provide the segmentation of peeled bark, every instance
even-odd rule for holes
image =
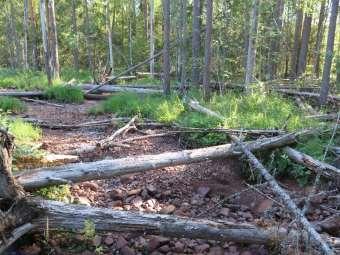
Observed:
[[[212,37],[212,30],[213,0],[206,0],[206,23],[205,44],[204,59],[203,80],[203,95],[205,100],[209,100],[211,91],[210,84],[211,61],[212,57],[212,43],[211,45]]]
[[[200,18],[201,20],[200,4],[201,0],[194,0],[193,3],[193,18],[192,39],[192,83],[196,86],[198,86],[200,78],[200,42],[201,38],[200,33]]]
[[[322,176],[336,180],[340,180],[340,169],[336,168],[336,167],[320,161],[315,159],[308,155],[289,147],[286,147],[283,149],[287,156],[295,162],[303,165],[316,173],[320,173]]]
[[[303,27],[301,43],[301,47],[298,61],[297,74],[299,76],[303,75],[305,72],[307,63],[307,59],[308,47],[311,30],[312,19],[312,15],[310,14],[306,14],[304,19],[304,23]]]
[[[329,28],[327,41],[327,45],[324,64],[322,82],[319,101],[320,105],[322,105],[326,104],[328,95],[329,94],[330,80],[330,76],[333,57],[334,51],[334,44],[336,28],[337,23],[337,19],[339,0],[332,0],[332,4],[331,15],[329,23]]]
[[[239,149],[229,144],[223,145],[191,150],[186,150],[175,152],[162,153],[157,155],[144,155],[111,160],[104,160],[95,162],[85,163],[71,164],[63,166],[51,168],[44,168],[22,172],[16,176],[17,180],[25,189],[30,190],[52,185],[64,184],[70,182],[81,182],[91,180],[107,179],[127,174],[136,173],[163,168],[164,167],[201,162],[206,160],[229,157],[234,157],[240,155]],[[259,140],[246,145],[253,152],[266,150],[288,145],[295,142],[296,136],[294,133],[281,136]]]
[[[170,95],[170,71],[171,67],[170,62],[170,0],[163,0],[163,9],[164,25],[164,29],[163,33],[164,33],[163,37],[164,42],[162,43],[164,44],[163,49],[163,71],[164,75],[163,80],[163,93],[166,95]]]

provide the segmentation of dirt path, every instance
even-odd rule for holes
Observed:
[[[71,189],[73,202],[119,210],[130,210],[143,212],[172,214],[180,216],[195,217],[236,222],[272,222],[274,216],[282,210],[276,206],[274,202],[248,186],[241,175],[242,169],[242,164],[239,159],[211,161],[183,166],[169,167],[139,174],[124,176],[104,181],[93,181],[72,185]],[[59,234],[51,235],[49,242],[43,242],[35,237],[29,244],[21,246],[22,254],[95,254],[93,247],[99,248],[102,254],[123,254],[127,255],[142,254],[191,254],[230,255],[271,254],[269,248],[256,245],[242,246],[229,242],[222,242],[176,238],[169,239],[157,236],[151,236],[132,233],[106,233],[101,235],[97,235],[90,241],[85,241],[82,235],[67,236]],[[45,150],[55,153],[62,153],[67,150],[74,149],[86,144],[93,144],[100,139],[108,136],[117,126],[98,129],[82,129],[74,131],[53,130],[43,129],[43,142]],[[47,121],[58,124],[72,124],[108,118],[109,116],[94,117],[87,114],[89,108],[93,106],[94,102],[87,101],[82,105],[68,105],[64,108],[58,108],[33,104],[28,104],[28,109],[25,116]],[[86,161],[156,153],[181,150],[180,142],[177,137],[169,137],[135,141],[130,148],[113,148],[88,155],[81,155],[81,159]],[[330,215],[329,210],[320,210],[309,215],[313,219],[323,219]],[[295,183],[288,186],[295,188],[295,193],[304,194],[305,189],[297,189]],[[232,194],[248,189],[232,199],[226,200]],[[128,133],[125,138],[140,135],[137,133]],[[287,220],[282,216],[281,222],[288,224]],[[266,189],[264,184],[259,189]],[[152,130],[151,132],[160,132],[160,130]]]

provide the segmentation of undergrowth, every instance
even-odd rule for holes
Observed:
[[[73,86],[63,86],[57,85],[59,86],[53,86],[49,88],[45,91],[45,96],[49,99],[64,103],[82,103],[84,100],[84,94],[81,89]]]
[[[68,203],[71,199],[71,195],[70,186],[68,185],[61,185],[57,186],[54,186],[42,188],[35,192],[38,195],[50,200],[54,200]]]
[[[25,106],[19,99],[11,97],[3,96],[1,96],[0,99],[0,108],[3,112],[20,113],[24,111],[26,107]]]

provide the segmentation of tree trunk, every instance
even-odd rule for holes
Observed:
[[[57,30],[56,21],[54,0],[48,0],[48,8],[49,28],[49,32],[51,45],[50,46],[51,53],[52,71],[52,78],[55,79],[59,79],[60,77],[60,69],[59,60],[58,47]]]
[[[149,20],[150,25],[149,34],[150,54],[150,58],[151,57],[155,54],[155,44],[154,27],[155,23],[154,16],[154,0],[150,0],[150,11],[149,16],[150,22]],[[154,68],[155,62],[153,58],[150,62],[150,69],[151,77],[154,78],[154,72],[155,72]]]
[[[73,56],[73,60],[74,66],[77,72],[79,71],[79,53],[78,46],[79,48],[78,41],[78,35],[77,18],[77,14],[76,10],[77,4],[77,0],[72,0],[72,7],[71,20],[72,24],[73,42],[73,50],[72,48]]]
[[[324,23],[326,16],[326,0],[323,0],[321,5],[320,10],[318,25],[316,40],[314,51],[314,69],[313,67],[314,74],[316,78],[319,78],[320,68],[320,52],[323,39],[324,31]]]
[[[245,78],[245,89],[248,90],[249,84],[254,81],[254,73],[256,54],[256,42],[258,23],[258,16],[259,0],[253,0],[253,3],[251,17],[251,23],[249,35],[249,39],[247,55],[246,69]]]
[[[48,40],[48,35],[46,19],[46,4],[45,0],[40,0],[40,16],[41,26],[42,36],[43,46],[45,61],[45,69],[47,76],[49,85],[52,85],[51,61],[50,54],[50,50]]]
[[[30,190],[52,185],[64,184],[70,182],[81,182],[89,180],[106,179],[128,174],[141,172],[158,169],[171,166],[201,162],[213,159],[233,157],[241,155],[239,149],[231,144],[224,144],[226,145],[214,146],[200,149],[186,150],[175,152],[162,153],[157,155],[144,155],[111,160],[104,160],[95,162],[72,164],[51,168],[45,168],[27,171],[16,176],[16,179],[25,189]],[[253,152],[267,150],[288,145],[294,143],[296,138],[296,134],[289,134],[255,141],[246,145]]]
[[[311,31],[312,17],[312,15],[310,14],[306,14],[304,20],[303,30],[302,33],[301,46],[298,63],[297,74],[297,76],[300,76],[304,74],[306,69],[307,61],[307,57],[309,40]]]
[[[32,38],[30,42],[31,46],[28,48],[31,50],[32,56],[31,54],[32,62],[32,66],[37,69],[38,69],[39,65],[39,53],[37,43],[37,37],[36,33],[37,23],[36,16],[34,8],[34,4],[32,0],[29,0],[30,20],[30,30],[31,38]]]
[[[107,0],[106,0],[105,11],[106,11],[106,15],[105,19],[106,23],[106,27],[108,42],[109,61],[109,66],[112,71],[113,69],[113,51],[112,38],[111,21],[110,15],[111,15],[109,2],[111,1]]]
[[[187,42],[186,38],[187,36],[187,0],[181,0],[180,5],[181,10],[180,13],[180,22],[181,20],[180,29],[181,36],[180,39],[180,46],[181,64],[180,62],[181,68],[180,66],[181,74],[181,82],[180,89],[183,94],[185,92],[186,86],[187,74],[186,70],[187,62],[187,52],[186,54],[187,48],[186,49]]]
[[[280,51],[280,42],[282,37],[281,32],[282,34],[282,26],[283,24],[282,17],[284,9],[284,1],[282,0],[277,0],[276,3],[274,15],[273,19],[274,21],[273,28],[275,33],[271,41],[270,49],[269,70],[269,79],[272,80],[276,78],[277,74],[277,68],[279,61],[280,55],[279,57]]]
[[[193,3],[193,18],[192,39],[192,82],[194,86],[199,86],[200,76],[200,55],[201,39],[200,30],[201,30],[200,26],[201,24],[200,19],[201,21],[201,10],[200,5],[201,0],[194,0]]]
[[[331,15],[329,23],[329,27],[328,34],[326,51],[324,64],[322,81],[321,86],[320,97],[319,101],[320,105],[324,105],[327,101],[327,97],[329,93],[330,81],[330,77],[332,62],[334,51],[334,44],[337,19],[339,0],[332,0]]]
[[[211,62],[212,54],[212,47],[211,43],[212,39],[212,27],[213,5],[213,0],[206,0],[206,21],[205,42],[205,49],[203,77],[203,95],[205,100],[209,100],[211,92],[210,83]]]
[[[29,7],[29,0],[24,0],[24,17],[23,21],[24,39],[24,45],[23,62],[24,68],[27,69],[29,68],[28,55],[28,43],[29,25],[28,9]]]
[[[301,8],[297,10],[295,28],[294,39],[294,43],[291,55],[291,59],[290,76],[291,78],[295,79],[297,75],[298,58],[300,50],[299,47],[301,39],[301,35],[303,19],[303,12]]]
[[[91,31],[90,26],[90,20],[88,6],[88,0],[84,0],[84,8],[85,16],[84,20],[85,32],[86,50],[87,53],[88,67],[92,72],[94,71],[93,52],[91,40],[91,36],[90,31]]]
[[[170,62],[170,0],[163,0],[163,6],[164,26],[164,33],[163,38],[164,36],[163,57],[163,71],[164,75],[163,80],[163,90],[165,95],[170,95],[170,67],[171,69]]]

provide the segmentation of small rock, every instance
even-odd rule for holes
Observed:
[[[219,215],[221,215],[227,217],[229,216],[230,210],[229,208],[221,208],[220,213],[219,211]]]
[[[93,182],[84,182],[82,185],[83,187],[91,189],[93,191],[98,191],[99,187],[98,184],[97,184]]]
[[[116,243],[117,248],[120,249],[124,247],[128,244],[128,242],[124,237],[120,236],[119,236]]]
[[[140,194],[142,191],[142,189],[141,188],[137,188],[137,189],[130,190],[127,192],[128,196],[131,196]]]
[[[142,198],[139,196],[135,197],[131,202],[133,205],[134,206],[138,208],[140,208],[142,206],[143,202]]]
[[[90,200],[86,197],[81,196],[74,199],[75,203],[84,205],[91,206],[91,204]]]
[[[118,189],[114,189],[108,192],[108,193],[111,199],[114,200],[120,200],[124,198],[124,194],[122,190]]]
[[[164,207],[160,210],[161,215],[162,214],[169,214],[173,213],[176,209],[177,208],[173,205],[168,205]]]
[[[175,252],[179,253],[183,253],[185,245],[182,243],[178,241],[175,243],[174,250]]]
[[[207,251],[208,249],[209,251],[210,246],[207,244],[200,244],[202,245],[195,246],[194,249],[196,253],[202,253]]]
[[[182,203],[180,207],[183,211],[187,211],[190,210],[190,204],[185,202],[183,203]]]
[[[128,174],[129,175],[124,175],[120,177],[120,181],[122,184],[126,184],[130,182],[134,179],[134,175]]]
[[[169,241],[169,239],[164,237],[159,236],[156,236],[152,237],[149,241],[148,245],[148,249],[150,252],[155,250],[161,246],[167,244]]]
[[[157,193],[157,189],[154,185],[150,184],[146,186],[146,188],[148,192],[151,196],[155,195]]]
[[[127,246],[124,246],[120,251],[122,255],[134,255],[136,254],[134,250],[131,248]]]
[[[148,201],[147,199],[147,204],[148,206],[153,208],[154,207],[157,205],[157,200],[155,199],[149,199]]]
[[[207,196],[211,189],[209,187],[205,186],[201,186],[196,190],[198,191],[196,191],[198,195],[199,195],[203,198],[205,198]]]
[[[114,242],[114,240],[111,236],[107,236],[104,241],[104,242],[107,246],[111,246]]]
[[[95,235],[94,239],[92,241],[93,245],[96,246],[96,247],[101,245],[102,240],[101,236],[97,235]]]
[[[123,202],[120,200],[115,200],[117,201],[113,201],[110,203],[111,207],[122,207],[123,206]]]

